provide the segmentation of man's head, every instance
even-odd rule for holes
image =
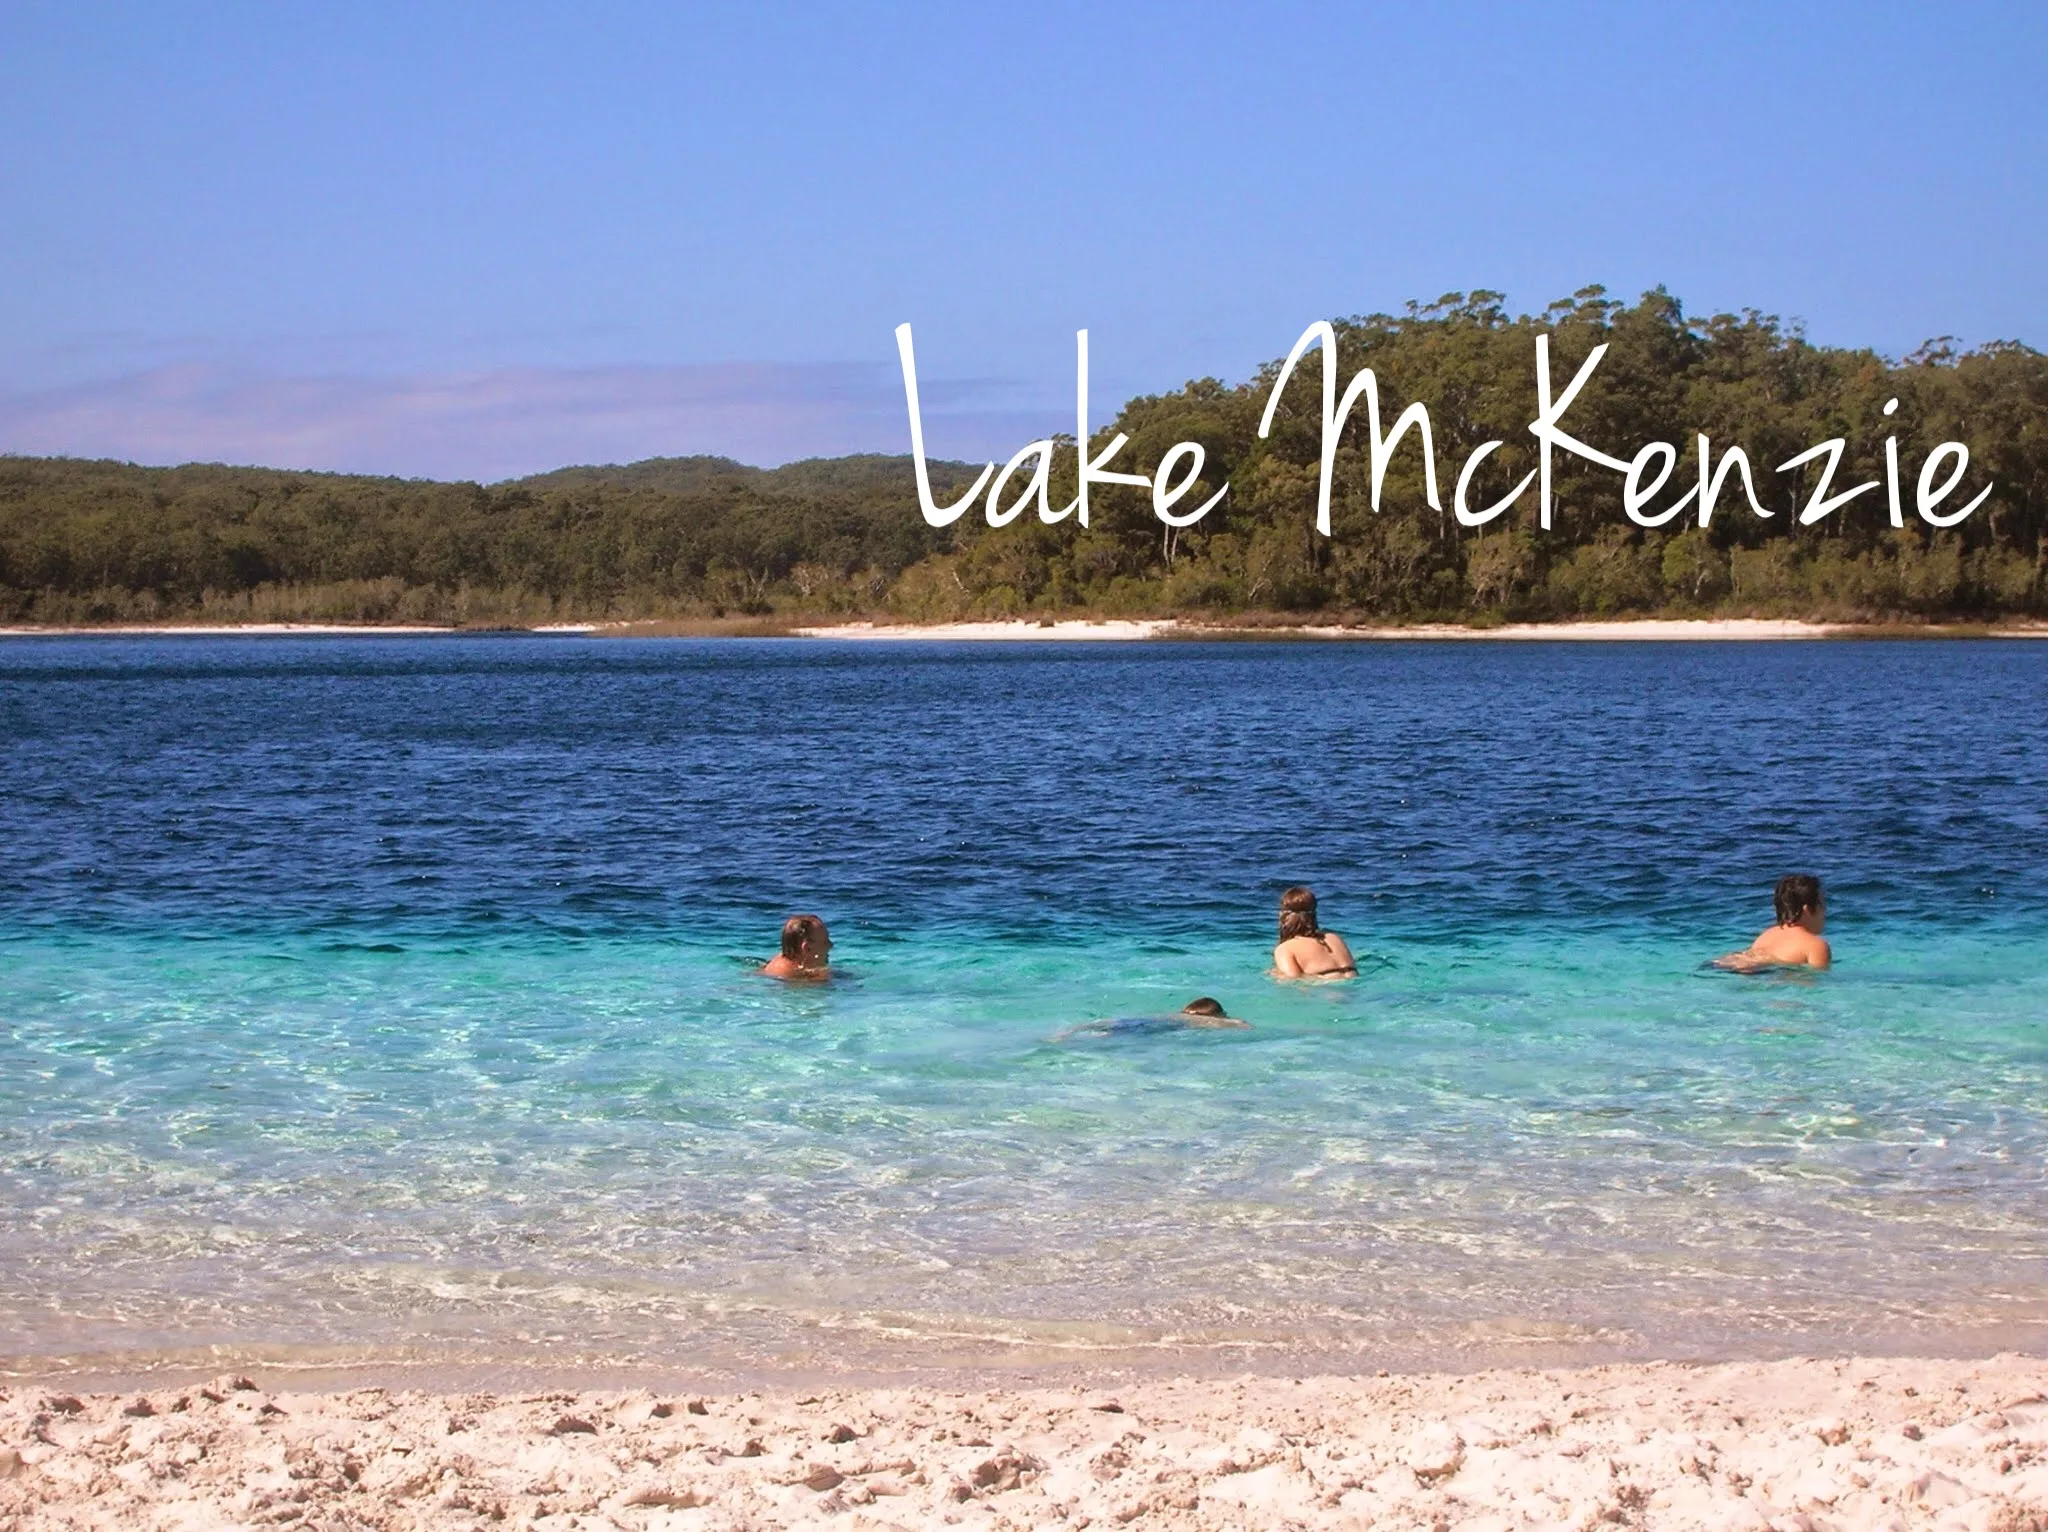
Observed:
[[[1189,1002],[1183,1009],[1184,1014],[1196,1016],[1221,1018],[1227,1015],[1223,1006],[1215,999],[1208,997],[1200,997]]]
[[[1785,926],[1804,924],[1817,931],[1824,924],[1825,912],[1824,898],[1819,880],[1811,875],[1791,874],[1781,878],[1774,888],[1774,908],[1778,924]]]
[[[790,916],[782,928],[781,953],[786,960],[807,966],[822,966],[830,955],[831,941],[824,922],[816,914],[799,914]]]

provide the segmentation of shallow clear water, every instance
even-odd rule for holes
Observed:
[[[1112,1362],[1200,1368],[2035,1345],[2048,1331],[2048,643],[915,646],[508,638],[12,640],[0,652],[0,1353],[19,1365],[224,1348],[305,1360],[371,1354],[540,1366],[585,1360],[745,1370]],[[1697,967],[1766,923],[1771,880],[1797,868],[1825,877],[1838,968],[1819,978],[1734,978]],[[1365,968],[1347,984],[1285,986],[1264,977],[1278,888],[1310,881]],[[851,978],[794,989],[752,975],[789,909],[823,913]],[[1253,1030],[1049,1041],[1076,1021],[1170,1009],[1196,993],[1221,997]]]

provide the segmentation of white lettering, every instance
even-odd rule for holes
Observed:
[[[906,392],[916,481],[921,512],[929,526],[944,527],[957,520],[977,497],[995,470],[993,463],[987,464],[972,486],[960,500],[947,507],[937,506],[932,493],[926,458],[910,323],[898,325],[895,333]]]
[[[1780,465],[1776,471],[1785,472],[1825,455],[1826,459],[1813,494],[1799,517],[1799,525],[1811,525],[1866,492],[1878,487],[1878,481],[1870,481],[1830,498],[1826,495],[1846,444],[1845,438],[1834,438],[1813,447]]]
[[[1758,502],[1747,456],[1740,447],[1730,448],[1722,457],[1718,465],[1713,465],[1709,438],[1701,433],[1697,436],[1699,489],[1699,527],[1708,527],[1719,495],[1730,472],[1738,472],[1746,499],[1756,516],[1768,520],[1774,515]]]
[[[1130,440],[1118,431],[1099,452],[1093,452],[1089,426],[1089,331],[1077,330],[1076,405],[1077,493],[1056,513],[1048,506],[1049,484],[1056,448],[1052,438],[1030,442],[998,471],[988,463],[961,499],[942,506],[932,496],[910,324],[896,329],[907,404],[920,510],[929,526],[949,526],[987,489],[986,516],[991,528],[1009,526],[1036,500],[1040,521],[1051,525],[1072,516],[1088,527],[1092,486],[1117,485],[1149,490],[1154,516],[1170,529],[1191,526],[1209,514],[1229,492],[1227,482],[1192,511],[1175,510],[1201,480],[1207,451],[1197,442],[1178,442],[1161,458],[1153,475],[1114,471],[1107,466]],[[1759,519],[1774,515],[1759,502],[1749,458],[1741,447],[1729,447],[1716,463],[1708,436],[1697,433],[1698,483],[1661,511],[1649,509],[1675,472],[1679,449],[1670,442],[1648,442],[1627,462],[1598,450],[1563,430],[1562,421],[1600,365],[1609,345],[1595,345],[1561,393],[1553,394],[1548,333],[1536,336],[1537,417],[1527,428],[1539,443],[1539,463],[1502,500],[1475,511],[1467,498],[1480,467],[1504,442],[1481,442],[1466,459],[1457,478],[1452,506],[1459,526],[1482,527],[1509,510],[1533,482],[1540,482],[1539,526],[1552,528],[1554,448],[1623,475],[1623,513],[1638,527],[1663,528],[1696,502],[1699,527],[1707,528],[1731,475],[1739,478],[1744,498]],[[1269,439],[1285,386],[1311,346],[1323,352],[1316,531],[1331,536],[1334,464],[1349,417],[1362,398],[1367,418],[1371,509],[1381,511],[1386,476],[1396,451],[1412,429],[1422,456],[1426,498],[1432,509],[1442,511],[1431,421],[1427,405],[1415,400],[1383,431],[1377,373],[1364,367],[1339,394],[1336,329],[1321,319],[1303,330],[1278,372],[1259,423],[1258,438]],[[1943,442],[1922,466],[1915,497],[1918,514],[1931,527],[1954,527],[1983,505],[1996,485],[1988,485],[1959,511],[1937,513],[1968,472],[1969,450],[1962,442]],[[1818,481],[1796,520],[1810,526],[1879,486],[1877,479],[1831,494],[1847,442],[1837,436],[1778,464],[1780,474],[1819,462]],[[1885,472],[1891,526],[1904,528],[1903,500],[1898,437],[1884,438]],[[1002,497],[1027,460],[1036,460],[1033,472],[1007,506]],[[1955,465],[1937,488],[1935,479],[1951,456]],[[1886,418],[1898,413],[1898,398],[1882,406]]]
[[[1553,402],[1551,395],[1548,334],[1537,336],[1538,419],[1527,428],[1541,442],[1539,526],[1547,530],[1552,526],[1552,449],[1554,445],[1617,472],[1627,473],[1629,464],[1601,453],[1558,429],[1557,424],[1591,376],[1608,348],[1605,343],[1594,348],[1563,394]]]
[[[1676,446],[1666,442],[1652,442],[1642,447],[1628,466],[1623,495],[1625,514],[1634,522],[1647,528],[1659,527],[1674,519],[1699,492],[1697,485],[1660,514],[1646,514],[1642,508],[1660,492],[1673,471],[1677,456]],[[1662,457],[1662,465],[1654,481],[1646,487],[1640,486],[1641,474],[1652,457]]]
[[[1190,441],[1177,444],[1160,461],[1152,480],[1152,501],[1155,516],[1168,527],[1186,527],[1199,521],[1222,499],[1228,488],[1227,483],[1194,511],[1176,516],[1172,507],[1198,482],[1205,460],[1205,449],[1198,443]],[[1187,475],[1176,485],[1169,486],[1174,467],[1183,456],[1191,458]]]
[[[1468,509],[1467,496],[1470,482],[1480,463],[1504,443],[1490,440],[1473,451],[1461,470],[1454,491],[1454,515],[1460,525],[1474,527],[1485,525],[1512,506],[1536,476],[1536,470],[1531,470],[1509,494],[1489,507],[1477,512]]]
[[[1035,495],[1042,521],[1049,523],[1054,520],[1047,498],[1049,474],[1054,452],[1054,444],[1049,438],[1027,444],[1008,461],[989,488],[986,511],[987,524],[992,527],[1006,526],[1016,519]],[[1004,487],[1026,458],[1034,456],[1038,459],[1038,466],[1016,500],[1005,510],[999,511],[999,501]]]
[[[1339,403],[1336,391],[1337,345],[1333,324],[1317,320],[1298,338],[1273,386],[1258,433],[1262,440],[1269,436],[1279,398],[1298,361],[1311,344],[1321,344],[1323,392],[1320,472],[1316,529],[1323,536],[1331,535],[1331,499],[1334,460],[1348,417],[1362,393],[1367,402],[1370,438],[1371,509],[1380,511],[1384,476],[1396,445],[1411,426],[1417,429],[1424,458],[1426,498],[1432,509],[1442,511],[1434,458],[1434,448],[1427,407],[1417,400],[1400,414],[1391,433],[1382,435],[1376,374],[1368,367],[1352,378]]]
[[[1902,509],[1898,450],[1896,436],[1887,436],[1885,446],[1890,524],[1895,528],[1903,528],[1904,524]],[[1888,417],[1896,412],[1899,401],[1893,397],[1883,408],[1883,414]]]
[[[1918,478],[1916,494],[1916,509],[1922,520],[1939,529],[1956,525],[1973,513],[1989,495],[1993,486],[1989,485],[1960,510],[1943,516],[1935,515],[1935,508],[1956,488],[1969,466],[1969,450],[1962,442],[1951,441],[1940,444],[1924,463]],[[1955,467],[1937,490],[1932,487],[1937,465],[1943,458],[1952,454],[1956,457]]]
[[[1089,454],[1088,399],[1088,331],[1077,331],[1077,427],[1076,438],[1079,472],[1076,498],[1054,516],[1045,518],[1048,522],[1062,520],[1069,514],[1078,511],[1079,525],[1089,526],[1089,488],[1092,483],[1110,483],[1149,488],[1152,481],[1146,476],[1105,471],[1103,467],[1128,441],[1127,435],[1120,433],[1091,461]]]

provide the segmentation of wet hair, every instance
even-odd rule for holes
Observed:
[[[1221,1003],[1210,997],[1200,997],[1189,1002],[1183,1008],[1184,1014],[1208,1017],[1225,1017],[1227,1013]]]
[[[1279,924],[1281,941],[1303,936],[1313,937],[1319,934],[1316,898],[1313,892],[1305,886],[1296,885],[1288,888],[1281,894]]]
[[[797,914],[788,918],[783,925],[781,939],[781,955],[792,962],[801,962],[807,955],[807,950],[816,945],[816,939],[826,934],[825,923],[816,914]]]
[[[1823,896],[1819,879],[1807,874],[1790,874],[1781,878],[1775,886],[1773,900],[1777,922],[1781,925],[1795,924],[1808,910],[1817,910],[1821,905]]]

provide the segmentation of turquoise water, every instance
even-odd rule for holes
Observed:
[[[505,639],[27,641],[0,646],[0,816],[12,870],[0,903],[0,1352],[15,1366],[209,1354],[770,1370],[1108,1363],[1198,1369],[2040,1345],[2048,1336],[2048,752],[2048,647],[2020,644],[915,647]],[[1698,968],[1766,921],[1770,880],[1795,866],[1827,878],[1838,967],[1823,977],[1734,978]],[[1352,983],[1288,986],[1264,978],[1275,894],[1308,879],[1364,968]],[[825,914],[850,976],[828,987],[782,987],[751,974],[790,908]],[[1252,1030],[1050,1041],[1079,1020],[1170,1009],[1196,993],[1219,996]]]

